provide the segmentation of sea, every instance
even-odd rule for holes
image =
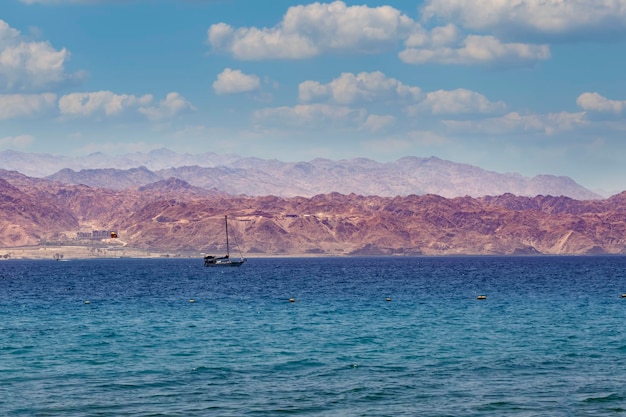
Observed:
[[[626,416],[626,256],[584,256],[468,257],[387,257],[251,258],[240,268],[204,268],[202,259],[165,259],[12,260],[0,261],[0,416],[492,416]]]

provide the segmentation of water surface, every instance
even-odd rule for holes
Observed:
[[[0,416],[265,416],[284,415],[323,416],[587,416],[626,415],[626,298],[626,257],[474,257],[418,258],[343,258],[251,259],[241,268],[203,268],[201,259],[29,261],[0,261]]]

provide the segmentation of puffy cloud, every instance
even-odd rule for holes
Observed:
[[[436,115],[465,114],[484,114],[499,113],[505,111],[507,106],[503,101],[492,102],[483,95],[466,89],[458,89],[449,91],[441,90],[424,94],[419,87],[406,85],[377,71],[369,73],[364,72],[359,74],[345,73],[326,84],[310,80],[304,82],[299,85],[299,100],[305,102],[311,102],[317,100],[328,100],[332,103],[347,105],[355,104],[364,105],[375,102],[391,102],[395,104],[406,105],[405,110],[410,116],[426,112]],[[388,124],[392,119],[384,119]]]
[[[34,138],[29,135],[20,135],[18,136],[11,136],[0,138],[0,147],[7,148],[26,148],[34,142]]]
[[[260,80],[258,76],[245,74],[240,70],[232,70],[231,68],[227,68],[217,76],[217,80],[213,84],[213,89],[218,94],[232,94],[253,91],[260,87]]]
[[[619,32],[626,33],[626,0],[475,0],[471,1],[461,0],[426,0],[422,11],[425,18],[435,17],[457,22],[466,28],[503,34],[534,37],[538,34],[551,35],[561,35],[589,33],[608,34]]]
[[[238,59],[247,60],[272,59],[298,59],[309,58],[325,52],[350,52],[371,53],[381,51],[396,43],[409,31],[415,22],[395,8],[388,6],[375,7],[359,6],[348,6],[342,1],[335,1],[331,3],[315,3],[290,7],[279,24],[271,28],[234,28],[224,23],[213,24],[208,31],[208,40],[213,49],[229,51]]]
[[[299,84],[299,92],[298,96],[300,101],[308,102],[313,101],[318,98],[326,98],[332,95],[328,84],[323,84],[317,81],[308,80]]]
[[[50,93],[44,94],[24,94],[0,95],[0,119],[9,119],[19,117],[31,116],[44,111],[54,108],[56,104],[56,94]]]
[[[110,91],[98,91],[100,92],[78,93],[74,93],[63,96],[59,99],[59,109],[62,115],[76,117],[99,116],[114,116],[123,114],[130,110],[135,110],[144,115],[151,120],[160,120],[165,118],[174,116],[184,111],[193,110],[193,106],[177,93],[173,92],[168,94],[165,99],[159,102],[157,106],[152,106],[153,96],[149,95],[140,96],[121,94],[116,94]]]
[[[577,99],[578,106],[587,111],[600,112],[606,112],[620,114],[626,109],[626,100],[620,101],[608,99],[595,92],[591,93],[587,92],[580,95]]]
[[[153,98],[151,95],[145,95],[141,97],[123,94],[119,95],[109,91],[97,91],[99,92],[79,93],[72,93],[61,97],[59,101],[59,107],[61,114],[71,116],[78,116],[103,115],[110,116],[122,113],[126,109],[150,104]]]
[[[460,42],[456,42],[456,37],[450,36],[431,39],[433,34],[424,33],[420,35],[414,35],[407,40],[407,48],[399,53],[399,57],[403,62],[412,64],[439,63],[445,64],[484,65],[496,64],[506,66],[525,66],[550,57],[550,46],[520,43],[504,43],[492,36],[469,35]]]
[[[426,111],[435,115],[458,114],[482,114],[497,113],[506,110],[506,104],[500,101],[496,102],[489,101],[484,95],[465,89],[450,90],[452,91],[440,90],[428,93],[423,101],[407,108],[409,114],[415,114]]]
[[[523,115],[516,112],[512,112],[503,116],[479,120],[463,121],[447,120],[443,123],[451,129],[457,131],[498,135],[514,133],[541,133],[549,135],[559,132],[574,130],[574,128],[584,126],[588,124],[584,113],[570,113],[566,112],[556,113],[551,113],[543,115],[535,114]]]
[[[470,65],[503,62],[509,66],[525,66],[550,57],[549,46],[514,42],[502,42],[494,36],[464,35],[456,25],[450,24],[427,30],[418,23],[391,6],[372,7],[362,6],[347,6],[342,0],[329,3],[313,3],[309,5],[290,7],[280,23],[272,28],[241,27],[235,28],[225,23],[213,24],[208,31],[208,40],[213,49],[229,52],[237,59],[246,60],[275,59],[306,59],[325,53],[378,53],[393,50],[400,42],[404,42],[406,49],[399,54],[400,59],[406,63],[415,64],[433,63]]]
[[[19,31],[10,27],[6,22],[0,20],[0,88],[9,91],[39,91],[53,87],[78,77],[78,74],[71,75],[65,72],[64,65],[70,54],[66,49],[56,50],[47,42],[28,42],[23,39]]]
[[[428,31],[421,26],[417,25],[413,28],[413,30],[405,40],[405,47],[412,48],[434,47],[451,44],[457,42],[461,37],[461,33],[458,27],[453,24],[446,24],[448,25],[436,27]]]
[[[137,110],[153,121],[157,121],[173,117],[179,114],[190,111],[194,111],[195,107],[178,93],[172,92],[167,94],[166,98],[160,101],[157,106],[145,107],[141,107]]]
[[[372,73],[362,72],[357,75],[350,73],[344,73],[339,77],[327,84],[322,84],[315,81],[305,81],[299,85],[299,99],[302,101],[312,101],[318,98],[331,98],[334,102],[342,104],[348,104],[358,102],[366,102],[404,99],[415,101],[421,97],[421,91],[418,87],[408,86],[393,78],[386,77],[382,72],[377,71]]]

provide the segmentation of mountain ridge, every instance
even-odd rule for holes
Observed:
[[[498,173],[467,164],[453,162],[434,157],[423,158],[408,156],[393,162],[379,162],[365,158],[334,160],[317,158],[310,161],[282,162],[275,159],[265,159],[208,153],[196,155],[176,153],[165,148],[144,153],[126,154],[115,158],[100,153],[81,158],[57,157],[45,154],[31,154],[8,151],[0,151],[0,168],[15,170],[32,177],[44,178],[69,184],[81,184],[118,190],[145,186],[156,181],[177,178],[197,187],[216,190],[231,195],[274,195],[283,197],[308,196],[333,192],[387,197],[432,194],[450,198],[468,195],[474,197],[510,193],[521,196],[550,195],[562,195],[581,200],[603,199],[603,197],[583,187],[568,177],[543,174],[529,178],[517,173]]]

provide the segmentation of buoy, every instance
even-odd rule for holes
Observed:
[[[291,303],[295,302],[295,298],[291,298],[290,297],[289,302],[293,302]]]
[[[487,299],[487,296],[484,295],[480,295],[476,297],[478,298],[476,299],[483,300]]]
[[[84,304],[90,304],[90,302],[91,301],[88,300],[84,301]]]
[[[387,297],[386,300],[388,302],[392,301],[393,300],[389,297]]]

